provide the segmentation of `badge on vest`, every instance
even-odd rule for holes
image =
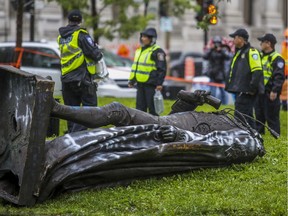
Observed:
[[[258,60],[258,55],[257,54],[253,54],[252,57],[254,60]]]
[[[164,61],[164,57],[165,58],[163,53],[157,53],[157,59],[160,61]]]
[[[277,63],[277,67],[281,69],[284,67],[284,62],[278,61]]]
[[[94,46],[94,43],[91,37],[90,36],[86,36],[86,39],[90,45]]]
[[[242,54],[241,57],[243,60],[245,58],[245,54]]]

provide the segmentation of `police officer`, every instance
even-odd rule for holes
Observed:
[[[155,111],[153,97],[155,90],[161,91],[163,82],[166,75],[166,69],[167,69],[165,52],[156,44],[157,34],[155,28],[148,28],[140,33],[140,39],[141,47],[136,50],[134,60],[131,71],[128,84],[130,88],[137,84],[136,109],[146,112],[148,108],[150,114],[157,115]]]
[[[98,61],[102,59],[102,54],[98,47],[88,33],[86,29],[80,27],[80,23],[82,22],[82,16],[79,10],[72,10],[68,15],[69,24],[67,26],[59,28],[58,42],[61,54],[61,71],[62,91],[64,103],[65,105],[76,106],[97,106],[97,93],[96,95],[97,86],[93,81],[93,77],[96,73],[96,65]],[[85,127],[68,121],[68,133],[88,129]]]
[[[247,123],[252,127],[255,128],[255,123],[253,119],[253,112],[255,100],[258,93],[264,93],[264,85],[262,67],[260,54],[257,49],[253,48],[248,41],[249,36],[248,32],[244,29],[240,28],[233,33],[228,35],[233,38],[234,38],[233,42],[236,48],[235,53],[231,62],[229,76],[225,87],[228,92],[235,94],[235,118],[242,120],[246,119]]]
[[[273,34],[268,33],[258,38],[260,42],[261,47],[262,51],[262,61],[264,78],[265,92],[264,94],[258,96],[256,103],[255,108],[256,119],[260,121],[263,124],[256,123],[257,128],[258,132],[264,134],[265,132],[265,128],[264,126],[267,121],[269,127],[279,134],[280,134],[280,122],[279,118],[280,108],[280,98],[279,98],[283,84],[285,79],[284,72],[284,67],[285,63],[284,60],[279,53],[275,51],[275,44],[278,42]]]

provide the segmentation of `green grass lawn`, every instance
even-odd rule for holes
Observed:
[[[95,215],[105,215],[109,216],[113,215],[117,216],[122,215],[168,215],[166,216],[179,215],[191,216],[198,215],[215,215],[256,216],[287,215],[287,112],[281,111],[281,136],[277,141],[268,134],[264,135],[264,143],[267,154],[262,158],[258,158],[252,163],[236,165],[227,168],[223,168],[200,170],[156,179],[152,178],[145,180],[138,180],[127,186],[123,186],[65,194],[59,196],[49,200],[42,204],[38,204],[31,208],[23,207],[17,207],[7,204],[3,201],[0,205],[0,215]],[[99,98],[99,106],[103,105],[113,101],[118,101],[128,106],[135,107],[135,100],[127,99]],[[168,100],[164,102],[166,107],[164,115],[168,113],[172,102]],[[210,111],[214,109],[206,105],[197,110]],[[65,122],[61,120],[61,131],[66,130]]]

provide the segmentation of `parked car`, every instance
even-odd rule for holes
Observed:
[[[173,61],[179,59],[181,55],[182,51],[172,51],[169,53],[170,59],[170,61]]]
[[[60,67],[60,51],[56,42],[22,42],[22,49],[18,51],[21,55],[19,59],[17,59],[17,54],[15,51],[15,42],[4,42],[0,44],[0,64],[3,64],[17,66],[18,63],[21,70],[22,70],[45,77],[50,76],[55,83],[54,90],[54,97],[58,97],[62,96],[61,74]],[[109,78],[99,82],[98,90],[97,94],[100,96],[121,97],[136,97],[136,90],[127,87],[130,69],[130,66],[127,62],[123,64],[123,60],[115,54],[107,50],[103,50],[104,56],[107,66],[108,64]]]
[[[125,58],[118,55],[105,49],[101,49],[103,54],[105,57],[106,65],[109,67],[128,67],[130,68],[132,66],[133,62],[131,59]]]
[[[45,77],[50,76],[55,83],[54,90],[54,96],[57,97],[61,96],[61,85],[60,74],[61,76],[59,59],[60,53],[58,47],[53,43],[45,42],[47,43],[25,42],[22,43],[22,49],[16,52],[15,51],[15,42],[5,42],[0,44],[0,64],[3,64],[15,66],[20,65],[20,69],[40,76]],[[17,52],[19,52],[20,57],[17,60]]]
[[[134,88],[128,88],[128,79],[130,75],[130,68],[120,68],[114,67],[116,68],[110,67],[112,68],[108,68],[109,72],[109,77],[102,80],[98,82],[98,90],[97,92],[98,96],[103,97],[130,98],[135,98],[136,96],[136,89]]]
[[[187,57],[191,57],[194,59],[195,67],[195,76],[199,76],[202,75],[203,61],[203,57],[202,59],[203,54],[198,52],[181,52],[181,54],[178,59],[172,60],[170,63],[170,72],[171,76],[180,78],[184,78],[185,76],[185,60]]]

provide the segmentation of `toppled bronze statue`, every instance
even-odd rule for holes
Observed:
[[[71,107],[62,105],[53,100],[53,82],[12,68],[0,66],[1,85],[3,88],[1,97],[1,122],[6,122],[0,129],[1,140],[0,191],[0,196],[13,204],[31,206],[38,202],[42,202],[62,192],[109,186],[128,183],[136,179],[173,174],[196,169],[228,166],[235,163],[251,162],[258,156],[262,157],[265,153],[262,137],[244,123],[238,122],[225,111],[207,113],[192,111],[198,106],[206,102],[211,103],[208,93],[204,91],[186,92],[180,92],[170,114],[166,116],[154,116],[138,110],[126,107],[119,103],[112,103],[102,107]],[[45,142],[45,135],[50,115],[82,124],[92,129],[69,134]],[[98,128],[110,124],[117,126],[109,128]],[[219,107],[217,103],[212,101],[212,105]]]

